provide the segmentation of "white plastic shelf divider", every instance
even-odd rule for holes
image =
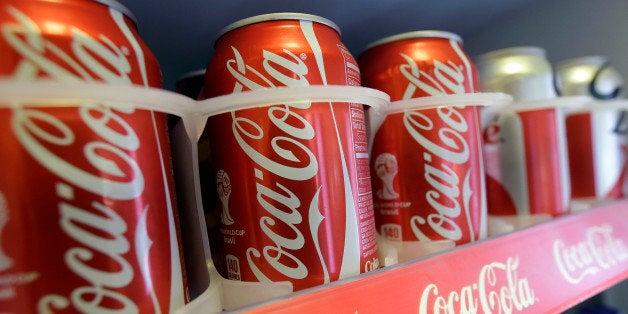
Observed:
[[[307,313],[311,312],[360,313],[396,313],[400,312],[445,313],[450,310],[455,313],[553,313],[562,311],[602,291],[628,277],[628,199],[598,205],[590,210],[566,216],[502,236],[463,246],[435,256],[431,256],[386,268],[355,278],[299,292],[291,296],[238,310],[249,313]]]

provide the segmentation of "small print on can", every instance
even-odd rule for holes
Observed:
[[[4,311],[19,313],[51,312],[171,312],[183,307],[187,299],[185,278],[175,199],[165,114],[145,110],[115,109],[105,103],[70,101],[63,106],[37,107],[26,101],[15,100],[12,107],[0,109],[0,139],[6,151],[0,155],[0,265],[0,308]],[[132,84],[161,87],[161,74],[156,60],[141,41],[129,13],[115,2],[70,1],[9,0],[0,4],[0,74],[22,81],[42,78],[61,82],[94,81],[116,84]]]
[[[264,107],[238,110],[210,117],[203,136],[210,144],[212,173],[201,181],[215,180],[218,203],[213,205],[219,213],[224,250],[216,254],[226,262],[220,273],[231,279],[252,282],[275,281],[290,281],[295,291],[359,274],[378,268],[377,246],[368,160],[368,140],[365,114],[362,104],[346,103],[331,103],[287,102]],[[239,21],[225,28],[216,43],[216,50],[207,70],[205,92],[206,97],[277,87],[298,87],[314,85],[360,85],[360,74],[356,62],[340,40],[338,28],[332,21],[316,16],[292,13],[259,16]]]

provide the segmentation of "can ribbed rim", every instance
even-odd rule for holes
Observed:
[[[519,55],[530,55],[539,57],[546,58],[546,52],[543,48],[535,46],[519,46],[515,47],[512,47],[495,50],[481,55],[476,58],[481,62],[491,61],[493,59],[497,59],[510,56]]]
[[[556,68],[559,69],[565,68],[573,66],[584,65],[602,65],[609,61],[605,56],[597,55],[592,55],[590,56],[586,56],[574,58],[569,59],[561,61],[556,64]]]
[[[129,18],[133,21],[136,26],[138,25],[137,20],[134,14],[125,6],[117,1],[113,0],[93,0],[91,1],[96,2],[107,6],[121,13]]]
[[[454,40],[462,44],[463,42],[462,38],[458,35],[454,33],[445,31],[437,30],[423,30],[419,31],[415,31],[403,33],[395,35],[389,36],[371,43],[366,46],[365,50],[367,50],[377,46],[393,42],[407,39],[422,38],[442,38]]]
[[[287,12],[282,12],[280,13],[275,13],[259,15],[243,19],[235,22],[229,25],[224,28],[217,34],[216,38],[216,42],[224,35],[229,32],[235,29],[245,26],[257,23],[269,21],[286,20],[301,20],[310,21],[326,25],[332,28],[340,35],[341,33],[339,28],[337,24],[328,19],[315,15],[310,14]]]

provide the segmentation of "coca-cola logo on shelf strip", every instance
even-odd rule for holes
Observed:
[[[628,249],[622,240],[613,236],[613,228],[609,225],[602,225],[600,226],[593,226],[586,229],[584,238],[582,241],[569,245],[560,239],[554,241],[553,248],[553,255],[557,266],[561,274],[566,281],[572,284],[578,284],[590,276],[594,276],[599,272],[610,269],[628,261]]]
[[[499,262],[493,262],[482,267],[477,281],[462,287],[459,291],[444,292],[435,284],[430,284],[424,288],[421,294],[418,312],[422,314],[433,313],[505,313],[520,312],[534,305],[538,300],[527,278],[518,276],[519,258],[509,257],[505,263]]]
[[[60,151],[77,144],[74,130],[60,119],[45,111],[25,108],[22,104],[16,104],[12,117],[11,126],[16,137],[26,151],[45,168],[59,178],[56,184],[60,229],[78,245],[65,251],[64,260],[67,268],[90,284],[72,289],[71,296],[64,296],[53,293],[43,296],[37,303],[40,312],[56,311],[72,305],[81,312],[94,312],[112,310],[105,307],[112,304],[105,300],[114,300],[118,310],[125,312],[138,312],[138,304],[115,289],[127,287],[135,278],[133,264],[137,265],[150,294],[155,310],[161,311],[154,289],[148,265],[150,247],[152,242],[147,233],[146,218],[150,206],[144,208],[134,234],[134,243],[125,237],[130,228],[116,210],[97,200],[92,201],[90,209],[83,209],[80,204],[71,203],[82,193],[93,193],[99,199],[103,197],[116,200],[133,200],[144,192],[144,175],[132,155],[142,146],[136,132],[123,117],[133,113],[133,109],[113,109],[99,105],[80,104],[77,113],[88,128],[105,141],[86,142],[82,148],[83,156],[94,168],[93,174],[60,157],[50,147]],[[17,79],[33,79],[42,75],[63,82],[103,80],[108,83],[130,84],[131,64],[127,57],[129,52],[127,47],[119,47],[102,34],[97,40],[78,28],[69,26],[73,41],[71,45],[73,56],[43,37],[37,24],[24,13],[13,7],[5,8],[17,23],[4,23],[1,28],[4,39],[22,58],[13,75]],[[112,9],[110,15],[134,50],[144,84],[147,80],[143,54],[140,46],[125,22],[122,14]],[[133,247],[138,260],[134,263],[123,258]],[[95,269],[92,265],[110,265],[117,265],[117,271]],[[106,258],[107,262],[94,263],[91,259]],[[48,55],[63,63],[56,64]]]

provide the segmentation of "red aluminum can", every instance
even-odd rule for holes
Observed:
[[[613,102],[592,102],[588,109],[579,110],[568,114],[566,120],[566,128],[571,184],[571,194],[573,199],[591,199],[620,198],[625,196],[625,182],[626,178],[628,146],[626,111],[610,107]]]
[[[203,88],[204,83],[205,69],[202,69],[189,72],[182,75],[176,82],[175,87],[176,92],[189,97],[193,99],[204,99],[201,92]]]
[[[371,163],[372,183],[375,194],[375,210],[378,232],[390,240],[401,241],[451,240],[459,244],[475,241],[483,237],[486,231],[486,203],[478,106],[453,106],[437,108],[435,103],[432,108],[408,109],[401,113],[389,114],[374,138]],[[462,48],[460,36],[442,31],[419,31],[392,36],[371,44],[359,59],[364,85],[381,90],[389,94],[392,100],[403,100],[419,97],[477,92],[478,76],[474,65]]]
[[[417,31],[397,35],[385,38],[370,44],[359,58],[360,67],[363,85],[381,90],[390,95],[392,101],[427,96],[479,92],[478,74],[475,66],[462,47],[462,40],[457,34],[441,31]]]
[[[247,281],[289,281],[298,290],[366,272],[378,267],[377,248],[368,162],[368,139],[366,133],[366,121],[362,105],[349,103],[285,103],[235,111],[210,117],[204,134],[209,140],[213,172],[202,180],[209,186],[214,180],[217,187],[221,225],[224,248],[218,259],[226,261],[226,269],[219,270],[229,279]],[[315,85],[360,85],[360,78],[357,63],[340,40],[338,27],[326,18],[303,14],[283,13],[258,16],[237,22],[224,29],[215,46],[215,52],[206,73],[205,95],[209,97],[246,91],[285,86],[296,87]]]
[[[112,311],[135,312],[170,312],[184,305],[186,284],[184,278],[165,114],[142,110],[114,109],[98,103],[70,103],[63,107],[34,107],[17,99],[11,109],[0,109],[0,140],[5,151],[0,156],[0,283],[0,308],[4,311],[19,313],[44,312],[89,312]],[[133,20],[127,10],[114,1],[64,0],[60,1],[10,0],[0,4],[0,75],[18,80],[48,79],[62,82],[97,81],[113,84],[131,84],[161,87],[161,76],[158,63],[139,37]]]
[[[492,206],[490,213],[496,215],[510,215],[549,214],[557,216],[567,213],[570,207],[570,193],[569,162],[567,154],[567,143],[565,125],[564,106],[578,103],[574,100],[564,99],[552,99],[521,103],[503,110],[499,114],[497,123],[500,129],[499,153],[503,187],[512,198],[500,206]]]

